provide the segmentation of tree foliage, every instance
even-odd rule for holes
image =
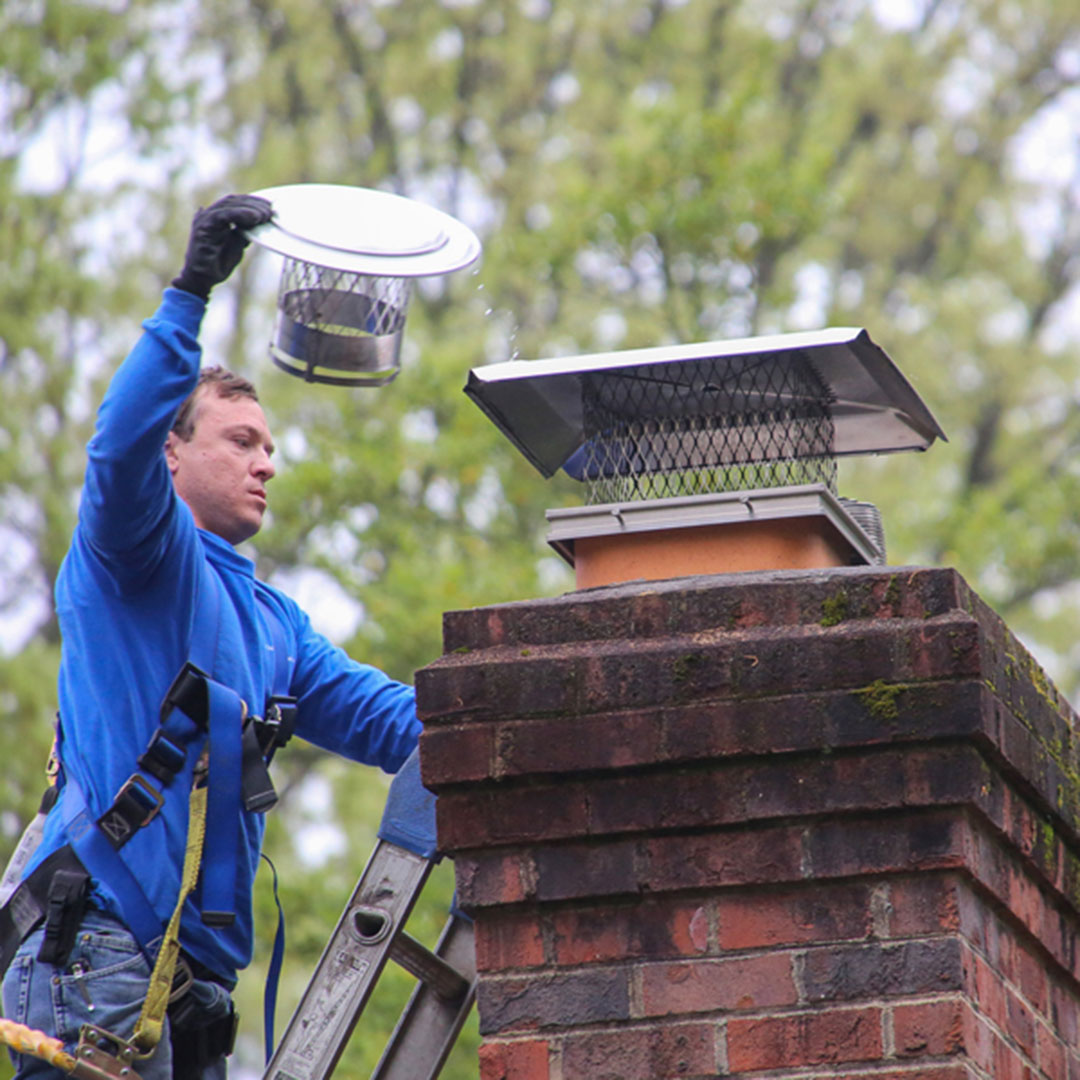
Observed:
[[[1031,644],[1067,692],[1073,692],[1079,556],[1075,348],[1079,225],[1076,147],[1054,133],[1080,110],[1080,30],[1065,0],[920,0],[901,24],[890,6],[852,0],[602,0],[389,0],[359,5],[337,0],[203,0],[198,6],[159,0],[14,0],[0,15],[0,502],[5,532],[0,598],[13,626],[0,695],[13,760],[25,760],[2,805],[25,818],[37,796],[31,776],[48,735],[57,640],[47,598],[70,532],[93,402],[177,266],[193,207],[225,192],[312,180],[384,188],[438,205],[476,227],[486,247],[480,271],[422,283],[409,310],[403,375],[379,392],[304,386],[267,363],[276,263],[256,252],[215,298],[205,337],[211,352],[259,381],[284,463],[271,489],[272,519],[255,544],[262,575],[337,603],[346,648],[404,678],[438,654],[442,611],[566,589],[570,577],[543,544],[543,509],[578,498],[570,480],[542,481],[460,392],[469,368],[484,362],[839,325],[864,325],[910,377],[951,437],[924,456],[845,464],[841,487],[882,506],[892,561],[954,564]],[[361,866],[384,788],[300,749],[280,765],[287,806],[271,828],[271,843],[296,921],[293,970],[309,968]],[[323,816],[345,828],[345,848],[314,872],[302,815],[318,776],[336,792]],[[357,1039],[347,1066],[360,1076],[379,1038]]]

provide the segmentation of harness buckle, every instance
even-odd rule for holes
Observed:
[[[171,782],[182,768],[186,759],[185,747],[179,746],[165,734],[164,729],[158,728],[154,733],[144,752],[138,759],[138,765],[150,773],[160,782],[166,785]]]
[[[184,956],[180,955],[177,959],[169,999],[170,1006],[183,997],[189,991],[195,980],[190,966]]]
[[[265,700],[264,717],[260,720],[258,728],[259,741],[268,764],[277,749],[286,745],[293,735],[297,710],[297,697],[288,695],[274,695]]]
[[[149,1056],[133,1043],[104,1029],[85,1023],[81,1028],[78,1044],[74,1055],[76,1062],[72,1075],[78,1080],[130,1080],[138,1075],[133,1070],[134,1062]]]
[[[96,822],[114,847],[118,848],[128,841],[135,831],[148,825],[157,815],[164,804],[164,797],[144,777],[134,772],[123,785],[109,809]]]
[[[196,724],[201,731],[206,731],[208,719],[207,676],[204,671],[187,660],[165,694],[160,707],[160,724],[164,724],[173,708],[178,708]]]

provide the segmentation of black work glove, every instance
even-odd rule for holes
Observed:
[[[196,295],[206,300],[212,288],[226,279],[238,264],[249,241],[244,231],[270,221],[273,207],[269,201],[258,196],[231,194],[206,207],[199,209],[194,217],[183,268],[179,276],[172,281],[173,286]]]

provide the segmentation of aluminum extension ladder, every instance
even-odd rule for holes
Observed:
[[[414,752],[392,782],[374,850],[321,957],[317,967],[263,1075],[263,1080],[326,1080],[334,1070],[388,960],[392,960],[419,980],[370,1080],[433,1080],[437,1077],[472,1006],[477,988],[473,925],[468,917],[453,907],[434,950],[430,950],[403,931],[408,916],[438,858],[435,837],[434,797],[420,784],[418,752]]]

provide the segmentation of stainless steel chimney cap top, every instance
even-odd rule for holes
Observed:
[[[446,274],[472,264],[482,251],[480,241],[468,227],[448,214],[426,204],[384,191],[343,185],[307,183],[270,187],[252,193],[270,200],[275,214],[271,222],[248,231],[249,238],[259,245],[284,256],[319,267],[370,276],[417,277]]]
[[[926,405],[890,358],[862,328],[841,327],[822,330],[538,360],[518,360],[472,368],[464,390],[543,475],[552,476],[586,441],[583,388],[587,376],[637,372],[651,368],[657,380],[677,375],[684,391],[691,388],[695,367],[714,371],[728,366],[736,379],[749,363],[760,362],[778,365],[808,362],[826,386],[831,398],[830,410],[835,428],[833,451],[835,455],[923,450],[946,436]],[[688,411],[700,407],[691,393],[684,393]],[[665,400],[666,416],[679,407],[670,396]]]

